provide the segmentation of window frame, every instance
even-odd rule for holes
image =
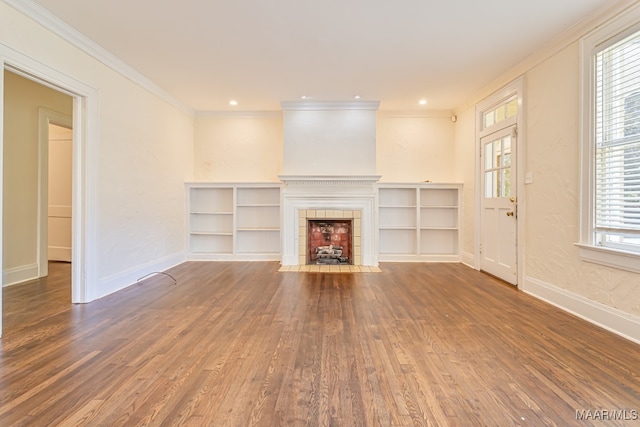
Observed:
[[[640,252],[632,251],[616,248],[597,245],[595,241],[595,136],[594,128],[595,122],[595,54],[636,32],[640,31],[640,7],[635,7],[586,35],[580,42],[581,66],[581,168],[580,211],[580,241],[576,245],[579,249],[579,254],[582,260],[629,271],[640,273]]]

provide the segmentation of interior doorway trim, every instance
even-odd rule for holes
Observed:
[[[518,129],[516,159],[517,164],[516,175],[516,182],[518,198],[518,204],[517,208],[518,218],[516,231],[517,251],[517,281],[518,287],[522,287],[524,283],[525,269],[525,246],[524,242],[525,230],[526,201],[524,183],[526,165],[525,161],[526,141],[524,105],[524,77],[519,77],[476,105],[475,164],[475,196],[474,256],[475,260],[474,268],[479,271],[481,267],[481,256],[480,251],[482,226],[481,215],[483,189],[480,184],[482,180],[481,147],[480,141],[483,136],[483,113],[500,103],[500,101],[516,96],[518,101],[518,109],[515,123]]]
[[[85,303],[96,299],[97,267],[97,195],[99,160],[99,146],[98,91],[86,84],[66,74],[12,49],[0,43],[0,62],[3,68],[73,97],[73,182],[72,197],[73,201],[72,216],[72,303]],[[4,101],[0,109],[0,159],[3,151]],[[4,79],[0,78],[0,98],[4,100]],[[0,184],[2,180],[2,162],[0,161]],[[2,267],[2,254],[0,248],[0,270]],[[0,240],[2,237],[2,227],[0,226]],[[0,224],[2,219],[2,212],[0,208]]]

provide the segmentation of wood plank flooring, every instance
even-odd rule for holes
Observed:
[[[0,426],[136,426],[140,425],[243,426],[311,425],[316,426],[541,426],[639,425],[640,399],[640,346],[560,311],[486,275],[457,264],[383,264],[381,273],[335,274],[313,273],[278,273],[278,263],[199,263],[185,263],[170,270],[178,284],[159,274],[115,294],[86,305],[70,305],[69,265],[52,265],[50,278],[4,289],[4,335],[0,340]]]

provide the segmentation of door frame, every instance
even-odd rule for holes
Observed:
[[[73,98],[73,129],[72,248],[72,303],[86,303],[96,299],[97,291],[97,220],[98,214],[97,194],[99,170],[99,135],[98,90],[79,81],[67,74],[6,46],[0,43],[0,63],[2,70],[0,77],[0,140],[0,242],[3,238],[2,221],[3,150],[4,108],[4,69],[66,94]],[[0,286],[0,337],[2,334],[2,290]],[[2,269],[2,245],[0,245],[0,272]]]
[[[492,94],[477,104],[475,110],[476,120],[475,143],[475,199],[474,256],[475,262],[473,267],[477,270],[481,270],[481,258],[480,249],[482,234],[482,202],[483,188],[481,188],[482,179],[481,148],[481,138],[488,134],[483,128],[483,113],[507,99],[516,96],[518,101],[518,111],[515,120],[517,133],[516,144],[516,179],[517,201],[516,249],[517,271],[517,282],[516,286],[521,287],[524,282],[525,270],[525,246],[524,242],[526,210],[525,183],[525,141],[524,82],[524,77],[520,77]]]
[[[39,123],[38,172],[39,177],[38,190],[38,220],[37,243],[38,256],[37,259],[39,274],[37,276],[42,277],[48,275],[48,205],[49,169],[48,165],[49,157],[49,125],[52,124],[73,130],[73,124],[72,117],[66,115],[55,111],[44,108],[39,108]],[[73,199],[72,201],[72,210],[73,208]]]

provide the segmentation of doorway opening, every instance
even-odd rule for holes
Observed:
[[[72,262],[72,217],[73,205],[72,201],[73,181],[73,140],[72,117],[49,109],[39,108],[39,225],[38,242],[40,278],[48,275],[48,265],[49,261],[60,262]]]
[[[3,163],[2,197],[3,215],[2,251],[3,255],[3,287],[23,284],[48,276],[48,259],[71,262],[72,161],[73,153],[72,121],[73,107],[73,97],[5,69],[3,75],[3,106],[4,114],[2,147]],[[48,242],[59,246],[59,250],[48,250]],[[71,295],[71,280],[66,285]]]
[[[48,240],[47,251],[49,261],[68,262],[72,261],[71,249],[72,241],[71,235],[72,211],[72,128],[57,125],[50,122],[48,126],[48,146],[49,150],[48,163],[48,225],[47,236]]]
[[[96,172],[99,160],[97,148],[88,147],[87,139],[97,140],[98,108],[98,95],[96,90],[69,76],[16,51],[0,47],[0,56],[3,60],[3,72],[0,76],[0,96],[2,100],[0,107],[0,150],[6,155],[6,126],[14,120],[7,103],[7,86],[6,75],[10,79],[17,76],[63,95],[72,107],[67,116],[73,117],[72,158],[72,230],[71,303],[85,303],[95,299],[96,292],[95,285],[97,273],[96,267],[86,261],[95,258],[96,248],[96,202],[95,198],[97,181]],[[2,197],[3,207],[0,211],[0,238],[1,244],[0,269],[3,273],[2,284],[10,283],[6,276],[8,262],[25,255],[27,271],[21,269],[9,270],[9,273],[29,274],[37,278],[40,268],[40,249],[35,261],[31,254],[31,250],[24,251],[18,247],[5,248],[7,236],[13,228],[10,226],[12,217],[3,209],[8,205],[4,186],[10,182],[5,173],[12,165],[6,157],[0,165],[0,184],[3,191]],[[36,209],[36,214],[30,213],[31,241],[39,239],[43,219],[37,215],[42,209]],[[36,119],[34,126],[27,128],[38,134],[38,107],[30,111]],[[0,292],[0,337],[2,333],[2,292]],[[37,163],[38,150],[31,150],[32,163]],[[31,195],[28,202],[37,205],[39,197]],[[39,183],[41,177],[36,177],[34,182]]]

